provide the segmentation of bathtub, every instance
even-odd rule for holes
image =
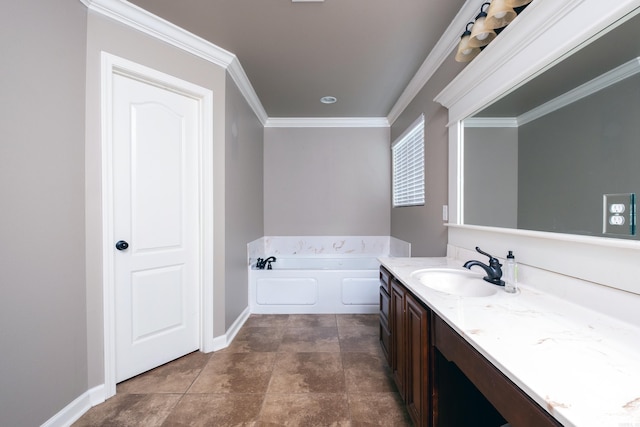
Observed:
[[[253,263],[249,271],[249,304],[251,313],[264,314],[355,313],[377,313],[379,309],[379,263],[375,257],[284,257],[279,257],[272,265],[272,270],[258,270]]]

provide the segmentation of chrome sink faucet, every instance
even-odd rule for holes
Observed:
[[[463,267],[469,269],[474,266],[478,266],[484,269],[487,275],[483,279],[488,282],[500,286],[504,286],[505,282],[501,278],[502,274],[501,265],[498,259],[476,247],[476,251],[488,257],[489,257],[489,266],[479,261],[475,260],[471,260],[466,262]]]

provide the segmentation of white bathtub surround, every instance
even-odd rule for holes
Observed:
[[[622,300],[617,289],[583,283],[579,287],[572,283],[577,279],[532,268],[526,264],[526,259],[519,258],[519,293],[514,295],[501,290],[494,295],[480,298],[452,296],[427,288],[411,277],[411,272],[421,268],[440,267],[462,268],[462,264],[470,259],[484,260],[482,254],[451,246],[448,251],[450,258],[380,258],[381,263],[391,270],[396,277],[510,379],[565,426],[593,427],[610,426],[640,426],[640,326],[629,313],[618,314],[615,305]],[[631,304],[626,302],[621,311],[627,311]],[[636,315],[640,301],[634,298]],[[599,310],[612,301],[606,312]],[[588,297],[576,295],[585,292],[586,285]]]
[[[251,313],[273,314],[314,313],[377,313],[379,309],[379,263],[377,258],[381,256],[410,256],[410,244],[388,236],[267,236],[248,244],[249,306]],[[256,258],[266,258],[273,255],[278,259],[272,263],[272,270],[258,270],[254,268]]]
[[[410,256],[411,248],[410,244],[390,236],[265,236],[248,244],[248,257],[254,259],[258,257],[272,256],[302,256],[306,255],[321,256],[343,255],[364,256]]]

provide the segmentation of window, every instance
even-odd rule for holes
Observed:
[[[425,205],[424,154],[424,115],[422,115],[392,144],[393,189],[393,207],[412,206]]]

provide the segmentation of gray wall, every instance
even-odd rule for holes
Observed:
[[[520,127],[519,132],[519,185],[518,222],[519,228],[591,235],[602,235],[602,196],[606,193],[640,193],[640,173],[637,168],[640,157],[640,145],[637,140],[640,130],[640,76],[636,75],[535,121]]]
[[[391,236],[412,243],[412,256],[442,256],[446,255],[447,232],[442,219],[442,207],[448,203],[448,123],[448,111],[432,100],[464,66],[455,62],[451,55],[396,120],[391,127],[391,141],[395,140],[420,114],[425,113],[425,178],[426,182],[425,195],[426,201],[424,206],[392,208],[391,213]]]
[[[518,128],[464,128],[464,223],[468,224],[517,228],[518,206]]]
[[[390,153],[388,128],[265,128],[264,177],[264,227],[266,235],[389,235],[390,183]]]
[[[0,425],[16,427],[41,425],[87,389],[87,352],[85,285],[84,153],[86,9],[79,1],[47,0],[3,2],[0,18],[2,63],[0,74],[2,101],[0,105],[0,282],[0,383]]]
[[[225,164],[226,175],[225,184],[225,284],[225,323],[227,330],[248,305],[247,243],[264,236],[263,219],[263,127],[251,109],[231,78],[227,76],[225,126],[226,133]]]

